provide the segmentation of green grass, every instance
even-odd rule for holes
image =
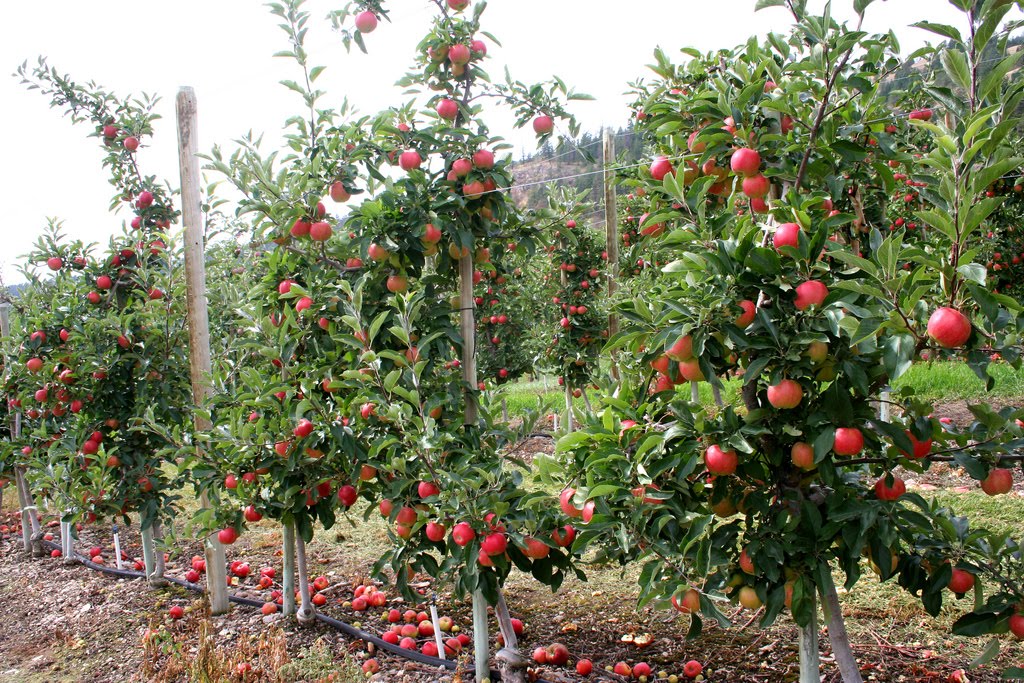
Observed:
[[[894,383],[894,388],[913,387],[918,396],[931,400],[978,399],[985,397],[1024,397],[1024,369],[1018,371],[1005,363],[995,363],[989,366],[989,374],[996,379],[992,392],[986,392],[984,384],[965,363],[959,362],[917,363]]]
[[[989,373],[996,379],[992,392],[986,392],[984,384],[964,362],[945,362],[917,363],[893,384],[895,389],[911,386],[918,397],[928,400],[1000,399],[1024,397],[1024,368],[1017,370],[1004,363],[995,363],[989,366]],[[564,390],[557,385],[555,378],[550,376],[541,379],[521,381],[504,385],[495,396],[499,404],[501,396],[505,399],[510,416],[521,415],[528,410],[537,410],[539,397],[543,402],[542,416],[552,412],[565,413]],[[727,404],[734,404],[739,400],[740,380],[725,380],[721,396]],[[711,386],[706,383],[699,383],[700,403],[709,407],[714,404]],[[572,401],[577,410],[585,410],[585,404],[581,397]],[[589,391],[590,404],[595,405],[599,397],[597,392]]]

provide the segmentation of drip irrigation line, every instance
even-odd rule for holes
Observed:
[[[409,650],[388,642],[377,636],[319,612],[314,612],[317,620],[352,638],[373,644],[377,648],[407,659],[433,667],[442,667],[453,671],[459,668],[459,662],[427,656],[416,650]],[[96,563],[76,553],[71,558],[89,568],[102,573],[122,578],[146,579],[145,573],[136,570],[118,569]],[[163,576],[164,580],[197,593],[203,593],[204,589],[202,585],[171,576]],[[229,602],[250,607],[261,608],[265,602],[234,595],[228,595]],[[501,680],[500,672],[492,668],[489,672],[490,679],[496,682]],[[61,550],[58,543],[42,540],[42,544],[52,550]],[[475,675],[475,667],[470,667],[462,671],[467,675]],[[551,683],[538,678],[536,683]]]

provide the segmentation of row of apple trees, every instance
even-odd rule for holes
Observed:
[[[144,426],[149,420],[180,427],[189,422],[190,395],[181,254],[166,233],[177,216],[169,189],[155,178],[142,175],[139,162],[155,121],[154,99],[122,100],[92,85],[79,85],[41,61],[34,68],[23,65],[18,72],[27,87],[37,90],[95,137],[103,149],[102,163],[114,188],[111,210],[126,209],[133,216],[104,248],[66,239],[59,223],[52,219],[27,258],[23,272],[28,282],[15,302],[18,324],[4,350],[11,362],[4,384],[9,406],[21,415],[21,432],[2,445],[5,464],[25,468],[28,486],[39,501],[48,501],[67,522],[117,518],[137,512],[141,522],[147,575],[156,582],[161,578],[163,553],[155,551],[164,521],[173,516],[186,474],[165,465],[161,452],[171,444]]]
[[[758,7],[786,7],[793,15],[793,31],[707,54],[691,51],[680,65],[658,51],[654,79],[636,90],[642,130],[657,157],[632,190],[648,204],[639,226],[670,260],[648,290],[619,306],[623,329],[607,346],[630,354],[614,399],[578,433],[564,437],[546,471],[564,484],[563,510],[584,520],[576,546],[595,546],[606,559],[640,563],[641,602],[668,602],[693,615],[691,634],[701,631],[701,616],[728,623],[720,608],[727,599],[761,611],[762,626],[788,609],[801,627],[801,681],[819,681],[818,602],[822,603],[837,666],[844,681],[862,680],[843,626],[833,575],[838,570],[852,589],[868,566],[920,598],[931,615],[952,598],[962,615],[952,630],[963,635],[1024,633],[1024,569],[1018,539],[990,533],[908,489],[894,470],[922,472],[938,461],[962,467],[991,496],[1009,491],[1024,437],[1020,411],[971,405],[974,421],[964,428],[934,415],[934,407],[907,388],[883,394],[917,359],[938,352],[962,358],[992,387],[988,366],[994,355],[1019,365],[1022,304],[993,289],[985,248],[988,226],[1006,199],[990,187],[1021,166],[1012,137],[1024,85],[1003,78],[1021,59],[1004,48],[1014,22],[1003,24],[1009,3],[953,0],[971,31],[920,22],[948,41],[937,51],[953,86],[922,86],[942,117],[925,110],[895,113],[879,95],[878,85],[901,64],[895,34],[871,35],[807,11],[804,2],[758,2]],[[736,377],[735,401],[712,411],[691,401],[682,381],[722,382]],[[919,240],[904,222],[890,230],[885,201],[897,192],[914,194],[913,219],[929,236]],[[993,44],[1004,57],[989,71],[978,70],[977,55]],[[977,662],[989,661],[1000,650],[995,638]],[[888,402],[888,418],[879,417],[879,401]],[[856,2],[859,18],[871,2]]]

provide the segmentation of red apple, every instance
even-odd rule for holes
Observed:
[[[848,456],[854,456],[860,453],[864,447],[864,436],[858,428],[852,428],[842,427],[835,430],[833,450],[837,455]]]
[[[564,488],[560,495],[560,505],[562,512],[571,518],[576,518],[580,517],[582,512],[581,509],[575,507],[572,502],[576,492],[575,488]]]
[[[372,32],[375,30],[378,24],[378,17],[371,11],[367,10],[358,14],[355,19],[355,26],[358,32],[366,34]]]
[[[1024,639],[1024,615],[1020,614],[1015,614],[1010,616],[1008,624],[1010,631],[1019,639]]]
[[[427,223],[425,227],[423,236],[421,237],[421,241],[425,244],[436,244],[441,240],[442,234],[440,230],[432,224]]]
[[[694,613],[700,611],[700,592],[692,588],[685,591],[679,600],[674,594],[671,599],[671,603],[676,610],[682,613]]]
[[[770,182],[767,177],[761,174],[757,174],[749,177],[744,178],[741,184],[741,189],[744,195],[750,198],[762,198],[767,195],[770,189]]]
[[[796,287],[796,296],[794,302],[795,307],[799,310],[803,311],[812,306],[822,305],[828,294],[828,289],[821,281],[809,280],[802,283]]]
[[[963,346],[970,337],[972,329],[969,319],[957,310],[949,307],[943,307],[934,311],[929,318],[927,326],[927,333],[936,343],[945,348],[953,348]]]
[[[350,194],[341,181],[337,181],[332,183],[329,189],[329,195],[333,201],[340,203],[347,201],[351,196]]]
[[[554,125],[553,119],[549,116],[545,115],[541,115],[534,118],[532,125],[535,132],[539,135],[543,135],[551,133],[553,131]]]
[[[424,499],[437,495],[440,491],[439,487],[433,482],[422,481],[418,483],[417,492],[420,497]]]
[[[783,379],[779,383],[769,386],[767,390],[767,397],[770,404],[774,407],[780,409],[789,409],[794,408],[801,403],[803,396],[803,390],[801,385],[793,379]]]
[[[567,547],[573,544],[576,533],[574,528],[570,525],[566,525],[560,529],[555,529],[552,533],[552,539],[555,544],[560,547]]]
[[[743,312],[736,318],[735,324],[741,328],[747,328],[753,321],[756,314],[756,306],[754,302],[749,300],[743,300],[737,303]]]
[[[436,111],[440,118],[450,121],[454,121],[459,113],[459,108],[458,104],[455,100],[448,98],[442,98],[436,106]]]
[[[239,535],[237,530],[231,526],[218,531],[218,539],[222,544],[229,545],[234,543],[237,539]]]
[[[472,164],[478,168],[484,170],[488,170],[493,168],[495,163],[494,153],[486,149],[479,149],[472,155]]]
[[[947,586],[951,591],[957,594],[963,594],[972,589],[975,583],[975,576],[969,572],[956,568],[952,569],[952,576]]]
[[[897,499],[906,492],[906,487],[904,481],[898,477],[893,477],[893,482],[891,486],[886,483],[886,475],[876,481],[874,487],[876,498],[883,501],[893,501]]]
[[[791,451],[791,457],[793,464],[801,469],[806,470],[814,469],[814,450],[812,446],[805,442],[798,442],[793,444]]]
[[[311,224],[309,234],[312,240],[322,242],[328,240],[332,235],[332,228],[330,224],[324,221],[319,221]]]
[[[747,148],[740,148],[734,151],[730,159],[730,167],[734,173],[745,176],[753,176],[757,175],[760,168],[761,160],[759,153],[755,150]]]
[[[710,446],[704,453],[704,461],[709,472],[716,475],[731,475],[735,473],[738,463],[738,457],[735,450],[723,450],[719,445],[715,444]]]
[[[985,479],[981,481],[981,488],[987,495],[991,496],[1008,493],[1012,489],[1013,483],[1013,476],[1011,470],[1004,468],[992,468]]]
[[[453,542],[458,546],[463,547],[469,544],[476,536],[475,532],[471,526],[465,522],[460,522],[453,527],[452,534]]]
[[[471,52],[469,47],[463,44],[456,44],[449,47],[448,52],[448,59],[453,65],[460,66],[467,64],[470,60],[471,56]]]
[[[386,281],[386,288],[393,293],[402,293],[408,290],[408,281],[406,277],[401,275],[390,275]]]
[[[665,176],[670,174],[674,174],[674,167],[666,156],[658,156],[652,161],[650,168],[650,173],[653,179],[661,182]]]
[[[405,150],[399,157],[399,165],[403,170],[408,171],[420,168],[423,160],[419,153],[415,150]]]
[[[389,251],[384,247],[376,243],[371,243],[368,248],[368,256],[373,260],[379,262],[387,260],[390,256]]]
[[[487,535],[481,542],[481,550],[489,556],[494,556],[503,554],[507,548],[507,539],[505,533],[497,532]]]
[[[773,237],[773,244],[777,250],[785,246],[796,248],[799,246],[799,237],[801,233],[801,228],[799,224],[795,223],[783,223],[778,226]]]

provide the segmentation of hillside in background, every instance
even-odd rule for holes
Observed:
[[[578,140],[560,140],[556,146],[547,143],[536,153],[526,157],[515,163],[512,168],[516,181],[511,193],[518,205],[532,209],[546,207],[546,193],[549,182],[565,183],[581,190],[587,190],[590,201],[597,205],[602,204],[603,190],[603,130],[596,133],[584,133]],[[643,143],[640,135],[634,131],[631,124],[625,128],[620,128],[612,132],[618,165],[635,163],[643,157]]]
[[[577,140],[559,140],[557,145],[545,144],[538,152],[524,157],[512,166],[516,181],[511,193],[518,205],[532,209],[546,207],[546,188],[550,182],[570,184],[578,189],[586,189],[591,202],[598,206],[602,203],[603,164],[602,153],[603,129],[595,133],[585,133]],[[937,56],[933,55],[906,62],[883,82],[880,91],[882,95],[888,97],[895,107],[906,93],[918,90],[923,81],[933,74],[939,87],[950,87],[951,83]],[[635,164],[644,157],[643,140],[634,129],[631,122],[625,127],[613,131],[617,165]],[[982,60],[981,78],[999,61],[997,47],[993,41],[987,48]],[[1011,38],[1007,44],[1007,51],[1010,55],[1020,49],[1024,39],[1024,35]],[[1012,82],[1021,78],[1022,69],[1016,68],[1008,72],[1007,76]],[[940,104],[923,100],[917,104],[936,106]]]

